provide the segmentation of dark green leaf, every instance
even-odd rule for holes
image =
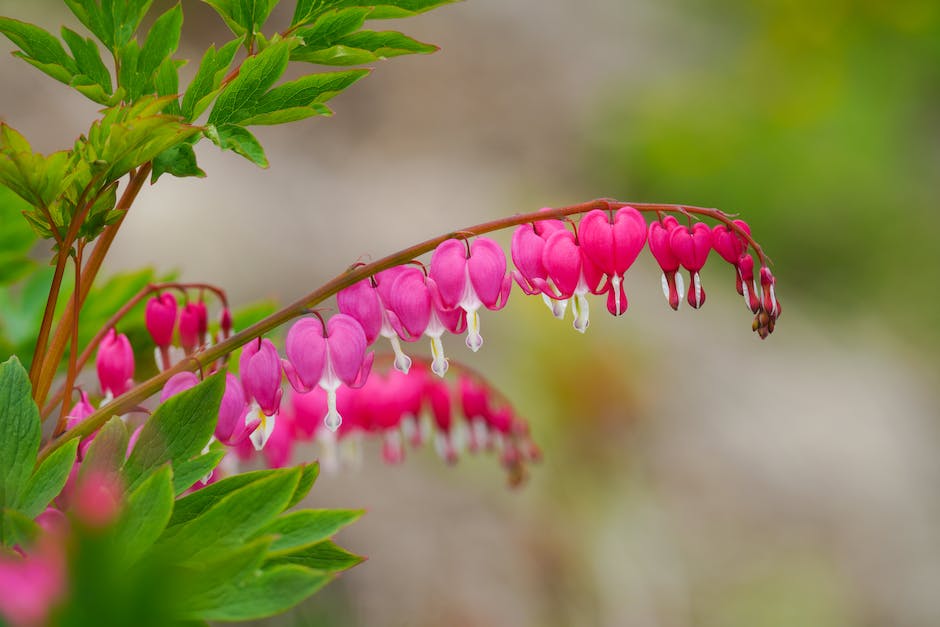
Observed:
[[[115,529],[114,541],[120,548],[119,552],[127,564],[131,564],[148,550],[162,533],[170,518],[174,502],[174,493],[172,481],[172,469],[168,464],[147,476],[128,496]]]
[[[302,474],[294,494],[292,497],[287,509],[292,508],[304,499],[314,484],[319,474],[319,462],[314,462],[310,464],[305,464],[300,466]]]
[[[155,182],[162,174],[167,173],[177,177],[195,177],[202,178],[206,176],[205,172],[198,167],[195,154],[192,145],[185,143],[169,148],[154,159],[151,181]]]
[[[125,465],[125,478],[130,489],[134,488],[144,474],[169,461],[175,463],[187,460],[200,453],[214,431],[225,382],[224,373],[219,373],[210,377],[195,387],[172,397],[161,404],[143,426],[136,444]]]
[[[216,10],[234,34],[240,36],[248,34],[248,43],[253,33],[259,33],[267,18],[278,0],[203,0]]]
[[[68,84],[72,76],[79,72],[75,61],[66,53],[58,39],[48,32],[37,26],[7,17],[0,17],[0,31],[23,51],[19,56],[56,79]]]
[[[179,98],[179,80],[178,71],[185,63],[185,61],[179,60],[174,60],[168,57],[159,67],[154,78],[154,85],[157,96],[175,96],[168,103],[163,112],[170,115],[177,116],[182,116]]]
[[[270,548],[271,553],[289,553],[299,548],[325,540],[333,536],[341,529],[357,520],[364,512],[360,510],[305,509],[283,515],[259,532],[259,536],[271,534],[277,536]]]
[[[90,80],[90,84],[99,85],[105,94],[112,94],[112,84],[110,72],[104,64],[102,60],[98,46],[91,38],[83,38],[77,33],[64,26],[61,33],[75,59],[77,66],[77,74],[83,75]]]
[[[208,608],[201,613],[201,617],[207,620],[236,621],[259,619],[282,612],[292,607],[318,590],[333,578],[329,574],[293,565],[283,565],[255,571],[251,576],[232,583],[217,593],[214,607]]]
[[[178,463],[175,468],[173,480],[174,494],[179,495],[212,472],[221,461],[225,454],[225,450],[213,450],[190,460]]]
[[[197,564],[202,560],[238,546],[253,535],[260,528],[266,525],[287,506],[300,478],[300,471],[296,469],[282,469],[263,479],[251,483],[226,495],[205,512],[183,525],[170,525],[158,543],[161,550],[178,555],[184,564]]]
[[[113,16],[110,12],[106,12],[96,0],[65,0],[66,4],[76,16],[107,48],[114,50],[114,23]],[[106,6],[112,4],[108,2]]]
[[[277,554],[266,561],[266,565],[294,564],[317,570],[332,572],[348,569],[362,562],[365,558],[351,553],[338,546],[331,541],[325,540],[312,545],[304,546],[289,553]]]
[[[177,4],[159,17],[154,23],[141,50],[137,65],[139,72],[148,79],[153,76],[159,66],[177,50],[181,32],[183,17],[181,6]]]
[[[79,235],[90,240],[95,238],[99,235],[106,225],[105,220],[108,213],[115,207],[117,200],[116,194],[118,185],[118,181],[115,181],[99,193],[97,198],[93,204],[79,230]]]
[[[240,121],[241,125],[264,124],[275,124],[317,115],[330,115],[330,110],[321,104],[334,96],[368,74],[368,70],[356,70],[354,71],[313,74],[280,85],[265,94],[250,111],[250,116]]]
[[[46,507],[61,491],[64,486],[76,460],[76,455],[79,439],[73,439],[58,449],[42,462],[30,478],[23,494],[21,494],[17,508],[27,516],[33,518],[40,514]]]
[[[291,43],[287,41],[280,41],[254,56],[248,58],[243,62],[238,75],[219,94],[208,120],[210,124],[219,126],[228,123],[236,123],[249,115],[258,102],[285,71],[290,54]]]
[[[35,464],[41,437],[41,426],[38,409],[31,396],[31,387],[28,374],[14,355],[0,365],[0,505],[15,506],[26,487],[27,482]]]
[[[242,127],[232,124],[228,124],[217,127],[210,126],[205,134],[224,150],[231,150],[248,159],[260,167],[265,168],[269,165],[262,147],[256,138],[248,131]]]
[[[197,118],[207,108],[218,89],[233,60],[242,39],[237,39],[227,43],[217,51],[211,45],[204,55],[197,72],[186,91],[182,100],[182,114],[185,119],[190,122]]]

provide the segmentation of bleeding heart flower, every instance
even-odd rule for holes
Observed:
[[[663,293],[672,308],[678,310],[681,300],[681,294],[685,291],[682,276],[677,272],[680,266],[679,260],[671,249],[670,238],[673,230],[680,227],[674,216],[667,216],[661,221],[655,221],[650,224],[648,236],[649,247],[651,252],[663,271],[662,280]]]
[[[531,295],[541,294],[544,301],[556,318],[563,319],[569,299],[554,299],[549,296],[556,292],[549,282],[548,272],[543,263],[543,250],[548,237],[554,232],[566,228],[561,220],[551,219],[520,225],[514,232],[510,249],[513,262],[516,268],[511,274],[525,294]]]
[[[736,265],[739,258],[746,252],[748,245],[747,240],[726,224],[719,224],[714,226],[712,230],[713,236],[713,248],[724,260],[733,265]],[[750,228],[748,224],[742,220],[734,220],[733,224],[748,234],[750,234]]]
[[[167,348],[172,344],[173,334],[176,323],[178,310],[177,301],[171,293],[165,292],[148,300],[145,310],[145,325],[155,344],[159,348]]]
[[[712,248],[712,230],[704,223],[698,222],[690,229],[681,225],[672,230],[670,237],[670,247],[682,266],[690,272],[691,282],[688,291],[687,300],[692,307],[699,308],[704,304],[706,295],[702,287],[699,272],[704,265]]]
[[[190,353],[207,342],[207,336],[208,318],[206,306],[203,302],[186,303],[181,312],[179,318],[179,331],[181,344],[187,353]]]
[[[101,388],[107,399],[121,395],[130,388],[135,367],[134,354],[127,336],[123,334],[117,334],[114,328],[110,328],[99,345],[96,360],[96,368]]]
[[[256,431],[263,421],[257,418],[248,419],[249,404],[245,396],[242,384],[234,374],[226,373],[226,385],[220,405],[218,421],[214,432],[216,439],[227,446],[237,446]]]
[[[589,324],[589,306],[586,295],[595,291],[602,278],[602,273],[584,253],[573,233],[565,229],[555,231],[548,237],[543,250],[543,263],[549,278],[558,292],[550,295],[554,299],[572,299],[574,318],[573,327],[580,332],[585,332]]]
[[[248,399],[255,402],[266,416],[274,416],[278,411],[282,395],[281,384],[281,361],[276,348],[270,340],[260,338],[246,344],[239,359],[239,369],[245,394]]]
[[[471,243],[468,255],[464,242],[454,239],[446,240],[435,249],[431,259],[430,272],[435,298],[439,299],[443,309],[450,310],[461,308],[466,314],[468,335],[466,341],[467,346],[475,352],[482,346],[483,340],[480,331],[479,307],[484,306],[491,310],[498,310],[506,305],[511,287],[511,278],[508,274],[505,254],[496,242],[489,238],[479,237]]]
[[[646,244],[647,230],[645,219],[635,208],[625,206],[616,211],[611,221],[607,211],[595,210],[586,213],[579,223],[578,237],[582,251],[608,278],[608,282],[600,292],[608,292],[608,310],[614,315],[620,315],[626,311],[628,304],[622,285],[624,274],[634,262]]]

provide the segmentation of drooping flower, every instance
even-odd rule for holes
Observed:
[[[625,273],[636,259],[646,243],[647,233],[646,221],[634,207],[625,206],[617,210],[611,219],[605,211],[593,210],[584,215],[579,224],[578,237],[581,249],[597,268],[607,276],[608,280],[601,292],[607,291],[608,296],[607,307],[611,314],[620,315],[626,311],[628,304],[622,284]]]
[[[208,318],[206,306],[202,301],[185,304],[179,316],[179,332],[181,344],[187,353],[192,352],[207,341]]]
[[[374,353],[366,353],[367,346],[365,334],[357,319],[341,313],[331,317],[325,329],[319,318],[304,318],[296,322],[288,332],[286,343],[287,358],[284,362],[285,371],[292,386],[297,392],[306,392],[318,385],[327,392],[328,410],[324,420],[327,428],[335,432],[343,420],[336,407],[336,390],[342,385],[358,388],[367,380]]]
[[[177,302],[174,296],[167,291],[148,300],[145,310],[145,325],[155,344],[159,348],[168,348],[172,343],[173,335],[176,324],[178,309]]]
[[[433,296],[432,288],[428,278],[423,272],[414,267],[406,267],[401,270],[388,290],[389,308],[407,335],[407,339],[416,339],[423,334],[431,339],[432,364],[430,369],[441,378],[447,373],[448,363],[441,338],[445,332],[460,333],[466,328],[466,313],[461,309],[446,310]]]
[[[744,253],[738,260],[736,265],[738,277],[737,284],[739,293],[743,296],[746,304],[753,313],[757,314],[761,306],[761,300],[758,294],[759,290],[757,283],[755,282],[754,267],[754,261],[752,255]]]
[[[229,307],[223,307],[220,313],[220,320],[219,318],[220,329],[222,333],[222,339],[227,339],[231,335],[233,328],[233,317]]]
[[[266,416],[273,416],[278,411],[282,395],[281,382],[281,361],[276,348],[270,340],[260,338],[245,345],[239,360],[239,369],[245,393],[247,398],[256,402]]]
[[[483,342],[480,330],[479,307],[484,306],[491,310],[501,309],[507,302],[511,286],[511,277],[506,273],[507,266],[504,252],[494,240],[479,236],[471,244],[468,253],[463,242],[455,239],[446,240],[437,247],[432,255],[430,267],[430,277],[433,282],[436,298],[439,298],[444,309],[452,310],[458,308],[466,311],[467,327],[466,345],[473,351],[479,350]]]
[[[96,368],[102,392],[109,398],[118,396],[128,390],[131,386],[135,367],[134,354],[127,336],[123,334],[117,334],[114,328],[110,328],[99,345],[96,360]]]
[[[589,305],[586,295],[595,291],[602,278],[602,273],[584,253],[574,234],[566,229],[555,230],[548,238],[543,249],[543,263],[549,278],[558,292],[548,296],[557,299],[572,299],[572,303],[574,318],[573,327],[580,332],[585,332],[589,324]]]
[[[239,444],[252,434],[261,425],[261,420],[257,418],[248,419],[249,405],[245,396],[242,384],[234,374],[226,373],[226,385],[220,405],[218,421],[214,433],[216,439],[227,446],[235,446]]]
[[[379,335],[390,340],[395,357],[394,366],[403,372],[408,372],[412,361],[402,350],[399,338],[407,339],[394,313],[389,310],[388,300],[390,296],[389,288],[404,267],[393,267],[377,274],[375,277],[364,279],[337,293],[337,305],[340,312],[356,319],[360,324],[366,337],[366,345],[371,345]]]
[[[430,411],[436,427],[435,440],[435,450],[442,459],[449,464],[457,463],[458,457],[456,448],[453,438],[453,419],[452,396],[450,388],[443,380],[429,380],[425,387],[425,393],[429,402]]]
[[[678,221],[672,216],[667,216],[661,221],[655,221],[650,224],[648,236],[649,247],[651,252],[663,271],[662,280],[663,293],[669,304],[674,310],[678,310],[685,290],[682,275],[677,273],[681,263],[672,250],[670,242],[670,238],[673,230],[679,227]]]
[[[671,231],[670,238],[670,247],[682,266],[690,272],[690,284],[688,289],[687,300],[692,307],[699,308],[704,304],[706,295],[701,283],[699,272],[704,266],[712,247],[712,231],[705,223],[699,222],[690,229],[682,225],[678,226]]]
[[[13,627],[34,627],[48,623],[49,615],[65,596],[67,580],[65,553],[61,540],[53,533],[45,533],[40,537],[36,547],[23,555],[1,553],[0,559],[0,621]]]
[[[521,225],[514,231],[510,249],[513,262],[516,268],[511,274],[525,294],[532,295],[541,294],[543,300],[556,318],[563,319],[568,303],[568,299],[552,299],[549,295],[555,291],[549,283],[548,272],[543,263],[543,250],[548,237],[555,231],[565,229],[564,223],[556,219],[549,219]]]
[[[160,397],[160,402],[164,402],[169,398],[194,387],[199,383],[199,378],[194,372],[185,371],[176,374],[169,378],[161,391]]]

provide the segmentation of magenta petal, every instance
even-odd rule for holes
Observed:
[[[679,226],[673,230],[670,236],[670,246],[683,267],[692,272],[696,272],[702,268],[712,247],[712,230],[702,222],[695,224],[691,230],[683,226]]]
[[[162,390],[160,396],[160,401],[162,402],[175,395],[194,387],[199,383],[199,379],[196,374],[187,371],[178,373],[174,375],[167,381]]]
[[[650,250],[656,260],[664,272],[674,272],[679,269],[680,263],[673,251],[670,242],[671,231],[679,226],[677,220],[671,216],[667,216],[662,223],[655,221],[650,224],[648,236]]]
[[[466,270],[467,260],[464,242],[450,238],[437,247],[432,255],[430,266],[429,275],[435,282],[441,298],[445,306],[450,309],[454,308],[459,304],[463,297],[466,284]]]
[[[712,231],[713,237],[713,247],[718,254],[729,263],[736,264],[741,255],[747,250],[748,245],[745,239],[725,224],[719,224],[714,227]],[[734,224],[749,234],[750,230],[749,225],[742,220],[734,220]]]
[[[358,322],[353,318],[344,314],[335,314],[329,321],[327,325],[328,335],[326,342],[328,349],[329,358],[333,373],[346,385],[351,385],[357,379],[362,368],[366,347],[366,340],[364,332]]]
[[[615,286],[612,282],[607,291],[607,309],[611,314],[616,316],[621,315],[626,312],[628,305],[627,299],[622,282]],[[617,294],[616,290],[619,290],[619,303],[616,297]]]
[[[164,293],[150,299],[147,303],[145,310],[145,325],[157,347],[168,347],[172,342],[177,316],[177,301],[171,293]]]
[[[543,252],[543,262],[549,276],[557,287],[563,298],[570,298],[577,287],[581,275],[582,253],[575,240],[574,234],[566,230],[560,230],[553,233],[546,242]]]
[[[614,266],[616,274],[623,275],[636,259],[646,244],[647,234],[646,222],[641,213],[632,207],[624,206],[615,213],[612,229],[614,240]]]
[[[239,362],[239,368],[243,386],[247,396],[257,401],[263,412],[267,415],[272,415],[278,411],[281,395],[281,362],[276,348],[270,340],[265,339],[258,341],[251,341],[244,347]]]
[[[288,359],[293,367],[296,378],[304,390],[310,389],[318,383],[324,371],[327,358],[327,344],[323,334],[323,327],[319,319],[314,317],[299,319],[289,330],[285,342],[285,349]],[[350,316],[339,314],[347,319],[354,320]]]
[[[431,313],[431,295],[424,274],[417,267],[405,268],[394,281],[390,291],[390,298],[389,307],[396,315],[400,323],[411,337],[416,339],[423,334],[428,325]]]
[[[503,288],[507,265],[504,251],[494,240],[484,237],[478,237],[471,243],[471,254],[467,263],[471,285],[480,300],[487,308],[492,309],[497,307]]]
[[[392,287],[399,275],[407,270],[410,266],[395,266],[378,273],[373,277],[376,283],[376,287],[384,307],[387,307],[391,299]]]
[[[532,284],[533,279],[545,279],[547,275],[542,259],[542,252],[546,241],[536,233],[533,224],[525,224],[519,226],[514,232],[512,239],[510,250],[513,262],[518,271],[514,275],[521,288],[528,294],[536,292]]]
[[[583,216],[578,226],[578,240],[582,249],[587,257],[606,274],[616,274],[616,269],[614,232],[606,211],[598,210],[592,210]]]
[[[234,437],[244,426],[244,421],[248,406],[241,383],[235,375],[227,372],[225,390],[220,405],[218,422],[215,431],[216,438],[221,441],[231,441]]]
[[[102,392],[117,396],[125,392],[130,386],[130,381],[133,377],[135,366],[133,351],[127,336],[123,334],[117,334],[115,330],[111,327],[102,340],[99,346],[96,359],[96,368]]]
[[[371,344],[378,336],[381,330],[383,314],[383,306],[378,292],[372,285],[370,279],[365,279],[337,293],[337,305],[340,312],[351,316],[359,322],[365,332],[367,343]]]

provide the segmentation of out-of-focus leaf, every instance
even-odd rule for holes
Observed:
[[[38,524],[33,521],[32,518],[17,510],[10,508],[2,508],[0,511],[0,538],[9,546],[21,545],[22,546],[30,546],[38,536],[40,530]]]
[[[253,535],[258,529],[266,525],[286,507],[298,483],[300,471],[296,469],[282,469],[268,477],[251,483],[226,495],[205,512],[185,524],[169,526],[159,541],[160,550],[179,556],[183,564],[195,564],[238,546]]]
[[[212,472],[221,461],[225,454],[225,450],[219,445],[216,449],[187,461],[178,463],[174,469],[173,485],[175,494],[179,495]]]
[[[201,616],[203,612],[217,607],[219,590],[228,586],[256,570],[261,566],[270,542],[270,538],[261,538],[245,544],[223,554],[217,558],[194,565],[184,570],[183,575],[187,580],[185,606],[190,616]]]
[[[14,355],[0,365],[0,507],[6,506],[15,507],[25,489],[37,457],[41,434],[41,426],[38,409],[31,396],[31,387],[27,372]]]
[[[294,565],[282,565],[254,571],[251,575],[227,586],[217,593],[215,606],[200,613],[201,617],[207,620],[236,621],[259,619],[279,613],[292,607],[315,592],[331,580],[332,576],[326,573]]]
[[[329,540],[325,540],[320,542],[302,547],[287,553],[279,553],[273,556],[266,562],[266,566],[286,564],[292,564],[321,571],[334,572],[348,569],[362,562],[364,558],[349,552]]]
[[[356,521],[364,512],[359,510],[305,509],[283,515],[270,524],[259,531],[258,536],[275,534],[276,538],[270,548],[271,553],[278,554],[290,553],[301,547],[320,542],[331,537],[344,527]]]
[[[119,417],[115,416],[108,421],[97,433],[85,453],[79,472],[79,478],[83,478],[90,473],[102,473],[112,475],[120,472],[125,462],[129,440],[129,436],[126,425]]]
[[[144,425],[134,448],[125,465],[124,475],[130,489],[134,488],[146,473],[167,462],[177,463],[187,460],[200,453],[214,431],[225,382],[224,372],[210,377],[195,387],[174,396],[160,404]]]
[[[158,538],[168,523],[174,505],[174,493],[172,481],[172,469],[168,464],[152,473],[135,489],[129,493],[114,531],[114,540],[125,563],[130,565],[146,552]]]
[[[44,510],[51,500],[61,492],[76,460],[76,454],[79,443],[77,439],[73,439],[58,449],[42,462],[29,479],[24,492],[20,496],[17,508],[30,518],[34,518]]]
[[[305,464],[300,466],[302,473],[296,489],[287,508],[292,508],[305,498],[311,489],[319,475],[319,462],[314,462],[310,464]]]

